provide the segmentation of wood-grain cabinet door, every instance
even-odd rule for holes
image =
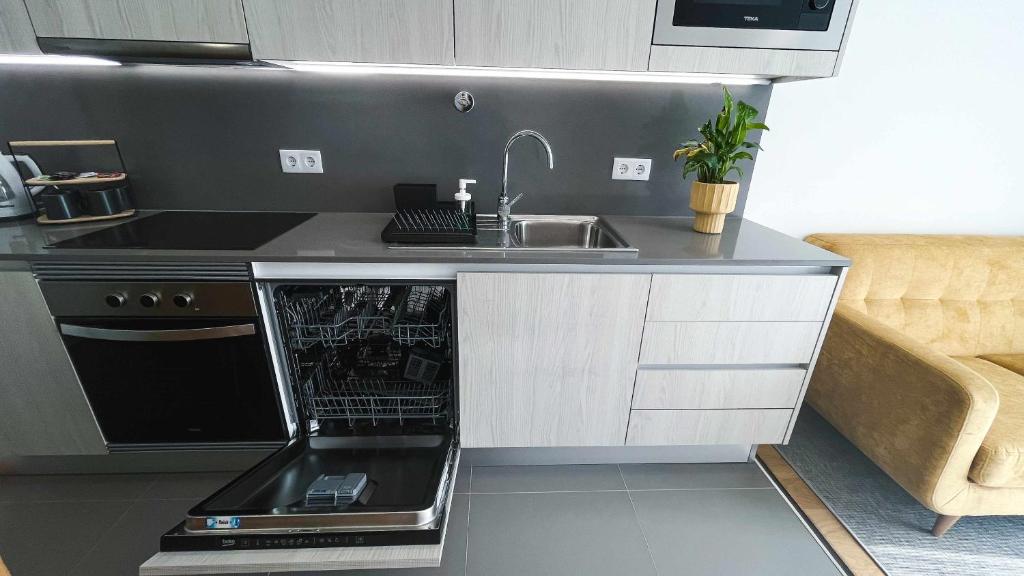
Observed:
[[[453,0],[243,0],[254,57],[260,59],[426,64],[454,64]]]
[[[37,54],[39,51],[34,30],[23,0],[0,0],[0,54]]]
[[[458,339],[461,446],[467,447],[622,446],[625,439],[650,282],[650,275],[493,273],[465,273],[457,275]]]
[[[3,359],[3,369],[0,373],[0,441],[6,440],[7,444],[0,452],[18,455],[71,455],[106,454],[106,446],[58,332],[31,272],[0,270],[0,294],[4,298],[0,310],[0,353]]]
[[[241,0],[25,0],[38,36],[44,37],[199,42],[234,43],[248,43],[248,38]]]
[[[456,63],[460,65],[638,71],[647,69],[650,52],[656,0],[455,0],[456,44]]]

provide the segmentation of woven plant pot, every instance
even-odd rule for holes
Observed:
[[[726,215],[730,213],[735,209],[739,188],[738,183],[730,182],[719,184],[709,184],[697,181],[692,184],[691,190],[690,207],[696,214],[693,226],[694,230],[702,233],[719,234],[723,231]]]

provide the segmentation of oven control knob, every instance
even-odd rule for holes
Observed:
[[[127,302],[127,297],[122,293],[113,293],[106,296],[105,299],[106,304],[112,308],[119,308],[124,306]]]
[[[188,293],[179,293],[173,297],[173,302],[177,307],[182,308],[186,308],[190,307],[193,303],[193,296]]]
[[[810,5],[811,9],[816,10],[823,10],[828,8],[831,3],[831,0],[810,0]]]
[[[156,307],[160,305],[160,298],[159,294],[152,292],[144,294],[140,297],[140,303],[143,307],[150,308]]]

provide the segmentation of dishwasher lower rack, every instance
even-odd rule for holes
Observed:
[[[335,287],[281,294],[278,303],[287,321],[289,344],[294,350],[303,350],[319,345],[332,347],[384,334],[402,345],[424,344],[435,348],[444,345],[448,334],[449,299],[448,290],[441,286],[382,286],[360,285],[348,287]]]
[[[308,376],[301,384],[300,390],[304,407],[310,419],[321,420],[338,419],[347,421],[350,426],[367,421],[375,425],[383,421],[395,421],[400,424],[408,420],[426,420],[436,424],[448,421],[452,392],[452,380],[444,379],[428,383],[402,379],[345,376],[337,374],[333,356],[329,355],[309,368]]]

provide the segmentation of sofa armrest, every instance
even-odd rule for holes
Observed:
[[[872,460],[925,506],[939,513],[946,513],[960,495],[968,490],[968,471],[998,411],[999,395],[989,382],[955,360],[847,305],[841,303],[835,313],[814,373],[808,394],[810,404]]]

